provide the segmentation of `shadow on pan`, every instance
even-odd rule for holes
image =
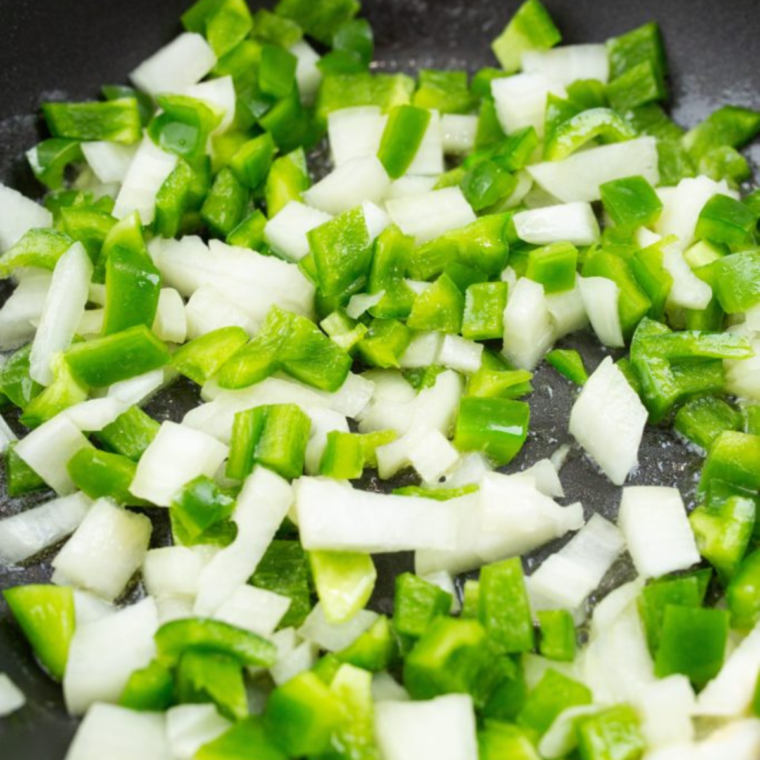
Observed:
[[[36,110],[45,99],[84,99],[96,97],[101,84],[123,82],[132,68],[180,31],[178,19],[190,0],[142,0],[104,5],[97,0],[0,0],[0,18],[4,31],[0,59],[0,180],[33,195],[40,192],[22,156],[41,136]],[[673,115],[683,126],[691,126],[723,102],[759,108],[760,21],[754,1],[658,0],[605,0],[545,0],[567,43],[599,42],[653,19],[659,21],[664,31],[672,79]],[[473,71],[484,65],[496,65],[487,46],[519,4],[518,0],[364,0],[365,11],[375,30],[377,68],[392,70],[413,70],[425,67],[464,68]],[[59,687],[44,676],[0,602],[0,672],[7,672],[26,694],[28,705],[10,718],[0,720],[1,756],[22,760],[62,759],[77,724],[66,716]],[[574,392],[569,384],[545,366],[537,372],[531,404],[533,417],[529,442],[511,469],[519,469],[553,452],[561,443],[570,442],[566,427]],[[668,431],[652,429],[645,434],[640,467],[632,483],[678,485],[688,501],[700,463]],[[587,511],[614,517],[620,492],[598,473],[577,448],[573,448],[562,475],[569,502],[581,499]],[[198,399],[189,385],[179,385],[152,403],[149,411],[159,419],[179,419]],[[393,574],[409,568],[409,557],[378,557],[381,581],[372,603],[378,611],[391,611]],[[48,579],[49,564],[43,561],[26,568],[0,569],[0,588]],[[595,340],[581,334],[565,341],[568,347],[579,348],[590,370],[605,356]],[[8,516],[27,505],[10,502],[0,481],[0,516]],[[611,585],[625,578],[629,567],[623,561],[608,580]],[[158,524],[155,539],[159,544],[167,531]],[[546,555],[546,549],[528,560],[533,565]],[[760,164],[760,148],[756,148],[751,163]]]

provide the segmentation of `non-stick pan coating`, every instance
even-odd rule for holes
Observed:
[[[83,99],[96,97],[101,84],[125,82],[128,71],[180,31],[178,19],[190,0],[133,0],[127,3],[105,3],[100,0],[0,0],[0,167],[0,180],[32,195],[41,193],[22,156],[42,136],[36,109],[46,99]],[[674,117],[685,126],[692,126],[723,102],[760,108],[760,17],[755,0],[544,0],[569,43],[602,41],[652,19],[659,21],[664,32],[671,73]],[[514,0],[364,0],[365,12],[375,29],[378,69],[413,70],[423,67],[452,67],[473,70],[494,63],[488,45],[520,2]],[[0,672],[6,671],[26,694],[28,705],[9,719],[0,719],[0,758],[19,760],[58,760],[63,757],[77,724],[65,715],[59,686],[48,680],[36,665],[25,642],[0,601]],[[543,366],[536,374],[530,439],[512,470],[551,454],[561,443],[570,441],[566,425],[575,390],[551,369]],[[666,430],[648,429],[640,453],[641,467],[630,483],[676,485],[689,502],[700,460]],[[614,518],[620,494],[574,446],[561,476],[569,500],[582,500],[588,514],[595,511]],[[197,399],[189,385],[179,385],[152,403],[149,411],[160,419],[180,417]],[[378,557],[381,583],[372,602],[377,610],[390,611],[393,573],[408,567],[408,557]],[[0,587],[47,580],[50,566],[44,561],[26,569],[0,570]],[[581,350],[589,368],[595,367],[605,353],[590,336],[577,336],[566,343]],[[11,515],[23,506],[6,498],[4,484],[0,482],[0,516]],[[629,565],[622,561],[607,580],[608,586],[627,576]],[[760,147],[749,150],[755,166],[760,158]],[[157,543],[165,536],[165,526],[157,526]]]

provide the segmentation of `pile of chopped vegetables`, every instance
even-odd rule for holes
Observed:
[[[42,205],[0,185],[0,275],[17,286],[0,310],[0,388],[8,422],[0,418],[9,497],[40,492],[37,505],[0,519],[0,562],[24,565],[54,547],[52,583],[5,589],[5,601],[43,668],[61,684],[70,715],[84,717],[67,760],[555,760],[756,760],[760,755],[760,307],[759,191],[746,190],[751,171],[739,149],[760,131],[760,113],[728,104],[687,132],[666,115],[667,71],[660,31],[653,22],[601,44],[559,46],[560,33],[539,0],[525,1],[492,46],[500,66],[475,72],[424,70],[417,76],[370,72],[374,37],[355,0],[281,0],[274,11],[250,11],[244,0],[200,0],[182,16],[185,32],[131,72],[132,87],[108,85],[97,103],[46,102],[42,112],[51,135],[27,154],[35,175],[49,189]],[[568,430],[611,482],[622,487],[635,467],[645,425],[670,425],[706,457],[695,495],[656,484],[622,488],[617,524],[561,499],[563,450],[521,472],[504,473],[529,434],[532,371],[544,359],[577,390]],[[378,576],[372,554],[414,551],[415,572],[397,576],[393,612],[366,609]],[[202,402],[180,420],[158,422],[141,406],[180,377],[199,387]],[[578,352],[554,344],[589,327],[610,353],[589,373]],[[589,602],[612,566],[627,551],[637,576],[592,606]],[[367,469],[386,480],[411,469],[417,484],[384,491],[356,487]],[[572,537],[527,576],[520,556],[571,533]],[[332,167],[315,182],[306,159],[326,136]],[[25,697],[0,674],[0,714],[20,708]],[[169,514],[172,545],[156,547],[150,515]]]

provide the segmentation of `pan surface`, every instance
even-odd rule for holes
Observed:
[[[0,26],[4,32],[0,51],[0,181],[32,195],[41,194],[22,155],[42,137],[36,110],[47,99],[84,99],[96,97],[101,84],[124,82],[132,68],[180,31],[178,19],[190,0],[133,0],[129,3],[104,3],[97,0],[0,0]],[[661,22],[670,65],[674,118],[684,126],[692,126],[720,104],[729,103],[759,108],[760,21],[755,0],[604,0],[544,0],[568,43],[599,42],[653,19]],[[518,5],[518,0],[364,0],[364,11],[375,31],[377,69],[412,71],[424,67],[476,68],[494,64],[488,45]],[[24,640],[0,601],[0,672],[7,672],[26,694],[28,705],[8,719],[0,719],[0,757],[16,760],[58,760],[63,757],[77,724],[64,713],[60,687],[48,679],[36,665]],[[553,452],[563,443],[572,443],[566,427],[575,392],[570,385],[545,365],[535,375],[530,440],[509,470],[520,469]],[[689,504],[701,461],[668,431],[648,428],[640,452],[640,467],[629,483],[678,486]],[[614,519],[620,492],[573,446],[561,475],[569,501],[582,500],[587,514],[598,512]],[[159,419],[177,419],[198,400],[190,385],[177,384],[151,403],[148,411]],[[371,606],[381,611],[390,611],[393,574],[409,567],[409,557],[378,557],[380,582]],[[0,569],[0,588],[49,579],[49,557],[26,568]],[[580,350],[590,370],[606,355],[594,338],[578,334],[563,344]],[[8,500],[0,473],[0,518],[47,498],[41,494],[26,502]],[[623,559],[604,582],[608,588],[626,578],[630,567]],[[531,566],[557,547],[550,546],[527,560]],[[760,163],[760,145],[748,153],[754,168]],[[159,523],[153,541],[159,545],[167,531]],[[379,487],[370,477],[366,486]]]

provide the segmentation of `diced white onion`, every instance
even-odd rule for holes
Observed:
[[[562,292],[547,294],[545,298],[546,308],[551,318],[554,330],[555,341],[567,335],[585,328],[589,322],[579,285],[580,276],[576,276],[576,284],[574,288]]]
[[[635,566],[640,575],[647,578],[657,577],[680,570],[685,570],[700,561],[700,556],[680,493],[676,488],[650,486],[624,487],[619,512],[618,523],[624,535]]]
[[[377,154],[387,119],[381,112],[380,108],[376,106],[361,106],[332,111],[328,116],[328,135],[332,158],[335,167],[340,167],[352,160],[359,158],[366,158]]]
[[[56,264],[49,289],[46,296],[37,331],[32,345],[30,357],[30,376],[39,383],[46,386],[52,382],[53,378],[51,363],[55,354],[69,347],[87,303],[89,284],[93,270],[91,261],[83,245],[77,241],[61,257]]]
[[[582,201],[600,200],[599,186],[606,182],[640,174],[653,185],[657,185],[659,181],[657,142],[654,137],[642,137],[580,151],[563,160],[539,163],[526,168],[541,187],[563,202]]]
[[[137,87],[153,96],[163,93],[182,93],[189,87],[201,81],[216,63],[216,57],[212,49],[201,34],[194,33],[183,33],[143,62],[131,72],[130,78]]]
[[[692,717],[695,705],[695,695],[688,678],[682,675],[672,675],[666,678],[649,683],[640,691],[635,700],[635,705],[642,718],[641,726],[643,735],[648,747],[652,749],[693,740],[695,733]]]
[[[513,218],[517,235],[524,241],[537,245],[541,245],[564,241],[579,245],[589,245],[599,240],[600,236],[599,226],[591,205],[585,202],[574,202],[558,205],[518,212]]]
[[[603,345],[610,347],[625,347],[625,342],[623,336],[619,313],[619,300],[620,290],[618,286],[613,280],[603,277],[579,277],[578,284],[584,308],[595,333]]]
[[[391,220],[387,213],[378,205],[369,201],[365,201],[361,204],[364,214],[365,222],[370,240],[374,241],[385,229],[391,225]]]
[[[525,73],[493,80],[491,86],[499,121],[504,131],[509,134],[527,127],[534,127],[540,136],[544,135],[546,102],[549,92],[564,98],[566,93],[561,84],[553,81],[539,73]]]
[[[212,134],[220,134],[226,132],[232,124],[235,115],[236,97],[232,76],[217,77],[186,88],[183,94],[205,102],[214,110],[222,113],[222,119]]]
[[[99,431],[116,420],[122,414],[127,410],[129,405],[123,403],[115,397],[106,397],[90,399],[68,408],[62,412],[81,431]]]
[[[737,396],[756,401],[760,401],[760,339],[752,341],[752,347],[755,352],[753,356],[747,359],[734,361],[723,361],[726,373],[726,392]]]
[[[4,351],[18,348],[32,340],[43,311],[45,301],[51,285],[51,275],[46,273],[30,277],[25,277],[5,301],[0,309],[0,350]]]
[[[192,760],[201,747],[212,741],[231,728],[232,724],[218,713],[214,704],[182,704],[171,708],[166,713],[166,733],[173,760]]]
[[[5,251],[17,242],[25,233],[34,228],[44,228],[53,226],[53,218],[50,211],[34,201],[27,198],[15,189],[0,184],[0,252]]]
[[[353,208],[364,200],[378,203],[382,200],[390,186],[391,181],[384,167],[377,157],[373,155],[347,161],[303,193],[304,201],[309,205],[328,213],[336,215]]]
[[[90,592],[75,588],[73,590],[76,626],[82,626],[113,614],[119,609],[113,604]]]
[[[478,123],[478,117],[473,115],[443,114],[441,118],[441,127],[443,139],[443,150],[448,155],[460,155],[469,153],[474,147]]]
[[[363,293],[359,293],[352,296],[349,301],[346,307],[346,315],[352,319],[358,319],[371,308],[379,303],[385,295],[385,291],[381,291],[373,294]]]
[[[373,702],[377,703],[390,701],[393,702],[402,702],[411,700],[405,688],[398,683],[389,673],[383,671],[373,675],[372,686],[371,690]]]
[[[104,141],[81,142],[81,148],[86,161],[99,181],[103,183],[122,183],[138,148],[133,145],[122,145],[117,143]]]
[[[554,340],[553,324],[548,311],[543,286],[523,276],[517,282],[509,296],[503,317],[504,333],[502,353],[511,363],[520,368],[531,370],[535,367],[550,348]]]
[[[418,447],[412,451],[409,457],[409,461],[425,483],[433,483],[455,467],[460,457],[459,452],[439,430],[430,430],[420,438]]]
[[[376,705],[375,715],[377,740],[384,760],[478,760],[475,715],[471,697],[467,695],[451,694],[426,701],[404,702],[385,701]]]
[[[174,288],[161,288],[155,318],[153,323],[152,330],[159,339],[168,342],[180,344],[185,342],[187,335],[187,323],[184,303],[179,293]]]
[[[413,176],[407,174],[392,182],[385,196],[385,201],[393,199],[423,194],[432,191],[438,179],[432,176]]]
[[[217,610],[213,615],[216,619],[263,636],[271,636],[274,632],[289,609],[291,602],[290,597],[279,594],[247,584],[243,584],[237,588]]]
[[[377,613],[365,609],[361,610],[348,621],[341,623],[331,623],[326,619],[322,605],[317,603],[305,620],[298,633],[303,639],[317,645],[322,649],[328,651],[339,651],[351,645],[359,636],[370,628],[377,619]]]
[[[558,472],[553,462],[549,459],[542,459],[520,473],[520,475],[531,477],[534,481],[537,489],[545,495],[554,498],[566,496],[559,478]]]
[[[322,73],[317,64],[321,58],[312,47],[304,40],[300,40],[290,48],[290,52],[297,57],[296,77],[300,98],[303,104],[309,106],[313,103],[322,79]]]
[[[549,50],[529,50],[522,53],[522,67],[524,72],[542,74],[549,79],[566,86],[577,80],[597,80],[606,84],[609,77],[609,68],[607,48],[605,44],[581,44],[577,45],[560,46]]]
[[[408,175],[421,176],[440,175],[444,170],[443,138],[440,113],[432,109],[430,113],[430,120],[415,156],[407,170]]]
[[[480,367],[482,359],[483,345],[456,335],[446,334],[443,339],[440,351],[437,358],[437,363],[462,373],[469,374],[476,372]]]
[[[87,310],[83,312],[75,333],[85,338],[98,337],[102,334],[105,314],[105,309],[101,308]]]
[[[663,268],[671,275],[673,282],[667,298],[668,305],[673,307],[700,310],[707,308],[712,298],[712,290],[710,285],[695,275],[684,258],[680,247],[675,243],[665,247],[663,251]]]
[[[192,339],[224,327],[239,326],[251,335],[255,330],[255,322],[248,315],[227,299],[223,292],[213,285],[201,285],[189,299],[185,307],[185,313],[187,325],[187,338]]]
[[[158,598],[168,596],[187,596],[194,597],[197,591],[199,576],[204,564],[202,557],[196,552],[187,547],[177,545],[152,549],[146,553],[143,561],[142,570],[143,582],[147,591],[150,595]]]
[[[6,717],[20,709],[26,704],[26,699],[23,693],[5,673],[0,673],[0,718]]]
[[[600,466],[615,485],[622,485],[630,471],[638,465],[638,452],[648,414],[639,397],[611,358],[607,356],[594,372],[584,386],[571,411],[569,428],[571,433]]]
[[[143,403],[166,383],[168,372],[158,369],[114,384],[109,387],[107,397],[114,399],[127,407]]]
[[[212,476],[227,456],[229,448],[208,434],[166,420],[161,426],[156,436],[141,457],[130,490],[134,495],[147,500],[158,506],[168,507],[173,497],[182,486],[200,475]]]
[[[279,659],[270,669],[270,674],[276,686],[284,684],[300,673],[311,669],[315,664],[317,657],[317,647],[309,641],[304,641]]]
[[[437,362],[443,344],[444,336],[439,332],[420,332],[414,334],[408,346],[399,359],[399,366],[404,369],[413,368],[425,368]]]
[[[309,243],[307,237],[307,233],[332,219],[331,215],[320,210],[296,201],[291,201],[265,224],[264,235],[266,241],[275,252],[293,261],[299,261],[309,253]]]
[[[451,187],[422,194],[391,199],[386,202],[386,207],[393,222],[398,225],[405,234],[412,236],[420,243],[428,242],[450,230],[464,226],[476,220],[476,216],[459,187]]]

